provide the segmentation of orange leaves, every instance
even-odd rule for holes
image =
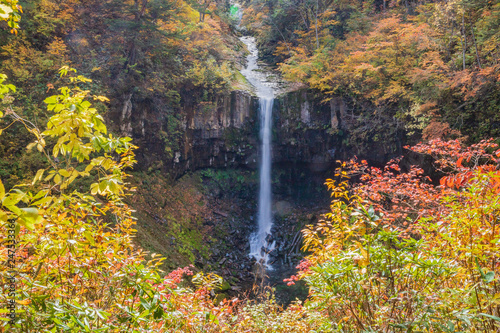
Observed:
[[[478,97],[484,91],[490,88],[499,82],[498,72],[500,71],[500,66],[498,64],[476,70],[472,70],[468,69],[455,73],[451,82],[451,87],[460,91],[465,101]]]
[[[440,185],[446,187],[453,189],[457,189],[457,190],[469,184],[469,182],[473,177],[473,173],[469,171],[465,173],[456,175],[452,175],[443,177],[440,180]]]
[[[475,183],[480,175],[489,175],[489,183],[488,188],[496,193],[500,190],[500,172],[496,171],[497,160],[494,156],[500,155],[500,151],[489,152],[498,146],[489,139],[468,147],[463,147],[458,140],[450,141],[434,140],[426,144],[420,144],[408,149],[421,153],[429,154],[435,157],[439,169],[448,174],[440,179],[440,188],[433,185],[420,168],[413,166],[403,173],[400,166],[400,159],[390,161],[383,170],[376,168],[367,168],[365,163],[358,164],[355,160],[342,164],[344,170],[349,175],[361,175],[362,183],[353,185],[352,194],[372,204],[376,211],[383,214],[383,223],[397,227],[402,227],[413,233],[414,224],[420,219],[431,216],[443,216],[450,212],[448,208],[441,203],[443,199],[454,191],[463,189]],[[329,179],[327,183],[335,197],[335,183]],[[343,184],[338,190],[347,188],[347,184]]]
[[[69,52],[69,51],[66,45],[63,40],[57,37],[47,46],[47,52],[52,55],[56,57],[65,58]]]
[[[16,303],[22,305],[28,305],[32,302],[31,301],[30,299],[27,299],[23,300],[16,300]]]
[[[401,99],[411,98],[411,89],[410,83],[425,76],[435,78],[445,66],[443,63],[432,69],[430,63],[439,55],[436,44],[433,39],[434,33],[427,24],[404,23],[398,16],[392,16],[376,21],[373,29],[368,36],[361,36],[355,32],[348,35],[345,41],[339,41],[333,49],[325,47],[325,51],[321,48],[313,53],[306,42],[299,38],[298,45],[295,50],[301,48],[306,58],[296,53],[280,66],[286,78],[308,83],[314,88],[320,89],[329,94],[334,93],[337,87],[347,87],[351,93],[361,95],[378,105],[396,102]],[[310,41],[313,36],[305,37],[306,32],[301,31],[305,40]],[[421,58],[428,59],[422,67]],[[312,66],[311,62],[316,64],[320,62],[321,66]],[[299,67],[304,69],[297,76]],[[328,56],[322,56],[323,52],[327,52]],[[436,70],[438,74],[430,74]],[[280,52],[286,51],[281,47]]]
[[[402,172],[400,165],[399,167],[400,160],[397,159],[390,162],[381,170],[377,168],[367,168],[361,171],[358,164],[352,163],[348,166],[349,173],[356,174],[362,172],[362,183],[354,185],[353,192],[358,196],[372,205],[376,211],[383,214],[383,223],[397,227],[406,226],[409,220],[412,224],[421,216],[431,214],[437,214],[440,209],[439,197],[440,195],[439,191],[426,181],[422,169],[412,166],[408,172]]]
[[[426,144],[421,143],[411,148],[405,147],[416,152],[430,155],[436,159],[436,163],[442,168],[450,168],[454,170],[457,169],[457,161],[462,156],[461,165],[462,166],[464,160],[467,162],[477,166],[480,161],[484,160],[484,162],[489,163],[496,161],[491,151],[499,146],[495,142],[494,144],[493,139],[483,140],[480,142],[464,148],[459,140],[444,141],[440,139],[435,139]]]
[[[440,179],[441,186],[435,186],[422,170],[414,166],[405,171],[399,159],[389,162],[383,169],[369,168],[355,161],[340,164],[351,175],[362,175],[362,182],[348,185],[342,182],[337,190],[334,180],[327,180],[328,186],[339,192],[348,190],[355,195],[333,201],[326,221],[321,221],[315,226],[308,226],[304,231],[305,244],[311,253],[307,260],[315,267],[306,267],[286,281],[290,284],[302,277],[310,286],[310,300],[314,307],[327,310],[331,321],[344,322],[345,314],[356,313],[357,322],[351,319],[352,331],[360,330],[362,325],[382,332],[387,322],[396,323],[401,312],[407,322],[415,313],[405,312],[418,294],[420,300],[434,306],[440,302],[447,305],[441,312],[448,316],[451,310],[482,311],[495,315],[494,311],[479,308],[478,303],[485,304],[499,293],[497,285],[493,283],[497,278],[500,231],[498,223],[500,180],[499,161],[491,159],[491,151],[497,147],[489,140],[465,148],[457,141],[444,142],[437,140],[410,149],[435,155],[447,176]],[[463,327],[478,327],[485,323],[472,317]],[[424,306],[415,303],[414,308],[421,312]],[[474,297],[470,297],[470,290],[475,290]]]

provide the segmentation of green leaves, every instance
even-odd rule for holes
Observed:
[[[494,320],[500,322],[500,317],[494,316],[489,314],[483,313],[479,313],[480,316],[483,316]]]
[[[481,277],[484,282],[488,284],[489,283],[494,281],[495,277],[495,272],[491,271],[489,271],[486,273],[484,273],[484,272],[480,266],[477,256],[475,259],[476,266]]]
[[[31,230],[34,230],[35,225],[42,222],[43,218],[39,213],[38,209],[37,209],[33,207],[28,207],[30,208],[21,208],[22,213],[20,216],[21,221],[19,223],[23,225],[27,228]]]
[[[43,221],[43,217],[39,214],[39,210],[35,207],[18,207],[19,202],[29,203],[30,200],[27,194],[17,189],[15,191],[9,192],[6,196],[3,185],[0,180],[0,196],[1,202],[3,207],[8,210],[6,212],[2,212],[3,220],[12,219],[17,219],[18,223],[22,225],[31,230],[33,230],[35,225]]]
[[[326,220],[304,229],[304,244],[313,253],[300,266],[299,276],[308,283],[311,296],[309,307],[330,314],[330,321],[337,323],[339,331],[390,331],[392,327],[410,331],[462,332],[492,330],[498,326],[495,308],[500,302],[500,294],[496,285],[500,234],[498,226],[498,212],[500,208],[498,181],[500,177],[496,158],[488,158],[488,151],[499,149],[496,144],[485,141],[464,149],[457,140],[438,144],[420,145],[411,149],[427,154],[435,150],[447,149],[438,159],[452,166],[460,165],[457,160],[481,160],[488,165],[475,165],[462,188],[437,191],[435,186],[424,182],[423,172],[413,167],[402,173],[397,163],[390,162],[383,171],[372,167],[366,175],[366,163],[351,162],[350,173],[361,176],[361,182],[350,187],[344,182],[330,180],[326,182],[334,197]],[[425,203],[424,210],[416,211],[420,200]],[[458,174],[460,177],[464,173],[462,164]],[[425,146],[430,152],[423,150]]]
[[[485,274],[484,279],[484,281],[487,283],[493,282],[495,278],[495,272],[491,271],[489,271]]]
[[[0,74],[0,99],[4,99],[5,95],[9,93],[11,90],[11,92],[15,92],[16,91],[16,87],[14,85],[10,84],[8,84],[4,85],[3,82],[7,79],[7,75],[3,74]],[[0,113],[0,117],[2,117],[4,113]]]
[[[106,138],[107,129],[104,123],[102,116],[98,114],[96,109],[91,107],[91,103],[86,99],[92,96],[89,91],[82,90],[77,87],[71,89],[67,87],[62,87],[60,95],[50,96],[44,100],[47,105],[47,109],[56,113],[50,119],[47,125],[47,130],[43,132],[43,135],[58,138],[57,142],[52,149],[52,157],[58,157],[58,155],[75,157],[79,163],[89,159],[90,154],[94,151],[100,152],[103,148],[106,152],[116,151],[121,154],[126,151],[131,147],[126,138],[114,138],[111,134]],[[73,82],[89,82],[83,77],[79,76]],[[94,99],[102,100],[106,100],[104,96],[94,96]],[[65,75],[70,69],[65,67],[61,73]]]

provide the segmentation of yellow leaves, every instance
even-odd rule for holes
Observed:
[[[75,70],[77,69],[71,68],[68,66],[64,66],[59,69],[59,73],[61,77],[68,75],[69,72],[76,72],[74,73],[78,72]]]
[[[18,13],[22,13],[23,11],[21,6],[17,4],[17,0],[8,0],[6,1],[1,1],[4,3],[0,3],[0,20],[7,21],[7,25],[11,28],[10,32],[17,35],[17,28],[19,28],[19,22],[21,19],[21,15]]]
[[[31,230],[35,230],[34,229],[35,224],[40,224],[43,220],[43,218],[39,213],[38,209],[33,207],[29,207],[27,208],[20,208],[21,214],[19,214],[19,219],[16,221],[20,224]]]
[[[49,159],[49,167],[37,170],[31,181],[17,185],[7,193],[0,179],[0,221],[16,221],[18,257],[30,278],[30,298],[16,301],[19,306],[33,306],[31,300],[42,299],[51,302],[55,299],[72,302],[77,298],[90,304],[97,299],[108,305],[116,301],[115,296],[128,303],[131,288],[121,291],[123,276],[134,270],[147,277],[136,279],[142,284],[149,277],[157,279],[151,264],[144,262],[144,255],[132,247],[131,238],[133,221],[130,208],[123,204],[120,197],[125,190],[124,182],[126,175],[122,169],[134,163],[133,146],[129,139],[102,135],[107,132],[103,119],[86,99],[93,98],[101,102],[108,102],[107,97],[93,96],[80,88],[60,88],[58,95],[46,98],[47,108],[54,113],[47,124],[47,130],[43,132],[28,121],[23,121],[30,133],[37,140],[27,145],[40,159],[45,157],[34,149],[50,151],[59,158]],[[92,171],[92,177],[101,177],[97,187],[101,192],[109,195],[97,202],[84,186],[94,180],[89,177]],[[78,177],[89,178],[69,193],[62,191]],[[17,286],[20,291],[27,291],[27,280],[20,279]],[[113,251],[112,260],[104,260],[105,251]],[[86,165],[79,161],[88,158],[91,153],[93,160]],[[109,221],[108,216],[113,216],[113,225],[106,225],[103,220]],[[5,243],[6,233],[1,233],[0,242]],[[109,155],[99,156],[98,150],[102,150]],[[72,70],[66,67],[61,74],[66,74]],[[77,82],[89,82],[80,76]],[[45,142],[45,135],[55,139]],[[12,91],[10,86],[0,91]],[[44,189],[34,194],[32,189]],[[0,85],[4,77],[0,76]]]
[[[0,211],[0,221],[5,222],[8,220],[9,216],[5,211],[1,210]]]
[[[65,169],[59,169],[58,171],[61,176],[66,177],[70,177],[70,173]]]
[[[354,241],[354,242],[360,251],[362,256],[362,257],[357,260],[357,264],[361,267],[363,267],[367,266],[370,262],[370,257],[369,253],[360,242],[356,241]]]
[[[62,39],[58,37],[55,37],[53,41],[47,46],[47,52],[52,55],[54,56],[63,57],[67,55],[68,53],[68,49],[66,45]]]
[[[123,194],[123,187],[120,180],[116,175],[112,175],[105,178],[100,179],[100,182],[91,184],[91,194],[94,195],[98,194],[103,195],[119,195]]]
[[[362,36],[356,33],[348,34],[346,40],[337,42],[333,48],[332,42],[326,41],[324,49],[321,45],[317,50],[311,50],[311,41],[315,39],[311,31],[297,31],[298,37],[297,41],[299,45],[293,48],[292,55],[279,66],[285,78],[290,80],[303,82],[309,84],[312,88],[319,89],[327,94],[334,94],[348,89],[351,94],[360,95],[378,105],[392,103],[402,99],[413,98],[410,82],[415,75],[415,70],[423,65],[421,60],[429,53],[439,56],[438,47],[432,38],[434,33],[427,24],[417,23],[406,23],[396,16],[392,16],[380,20],[376,22],[372,31],[368,36]],[[277,53],[286,56],[286,51],[281,44],[277,49]],[[430,69],[425,70],[436,72],[445,66],[442,60],[438,70]],[[324,21],[335,14],[326,11]],[[323,24],[336,24],[327,21]]]
[[[85,169],[85,173],[87,173],[91,171],[92,170],[94,166],[93,164],[88,164],[90,165],[87,165]]]
[[[93,96],[94,100],[98,100],[102,102],[110,102],[110,101],[107,97],[101,96]]]
[[[221,288],[223,284],[223,278],[216,274],[212,273],[206,273],[200,272],[198,273],[192,277],[192,282],[199,287],[203,287],[208,289],[209,290],[215,289],[217,288]]]
[[[6,20],[9,19],[9,15],[13,12],[13,9],[10,7],[3,4],[0,4],[0,19]]]
[[[16,303],[22,305],[27,305],[31,304],[31,300],[30,299],[27,299],[23,300],[16,300]]]
[[[62,179],[60,175],[58,174],[56,174],[54,178],[54,180],[55,184],[59,185],[61,183]]]
[[[73,83],[80,82],[84,83],[88,83],[92,82],[92,80],[80,75],[76,76],[78,77],[70,77],[70,82]]]
[[[41,180],[43,176],[43,174],[45,171],[45,169],[39,169],[36,174],[32,182],[32,186],[33,185],[37,182]]]

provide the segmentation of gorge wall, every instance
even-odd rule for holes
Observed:
[[[176,178],[187,172],[205,168],[257,168],[258,158],[258,100],[248,90],[236,90],[220,96],[209,103],[200,101],[193,97],[183,97],[180,109],[170,108],[158,102],[125,96],[122,110],[111,115],[120,128],[122,133],[133,137],[135,142],[140,148],[137,153],[139,163],[138,167],[143,170],[160,169]],[[337,96],[328,101],[324,101],[325,96],[305,88],[281,94],[275,101],[273,113],[273,163],[279,166],[290,167],[294,166],[314,174],[321,174],[332,168],[335,161],[339,159],[346,159],[354,155],[368,160],[375,164],[380,164],[392,157],[401,154],[404,137],[390,121],[379,120],[381,127],[376,127],[376,117],[365,124],[356,115],[356,107],[346,98]],[[363,140],[358,145],[355,140]]]

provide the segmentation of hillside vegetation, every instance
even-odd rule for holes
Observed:
[[[340,97],[348,101],[349,106],[344,127],[351,128],[348,139],[350,145],[362,145],[371,140],[389,141],[401,131],[414,139],[424,139],[465,137],[476,142],[486,137],[499,135],[498,111],[500,104],[499,88],[500,60],[500,3],[496,1],[469,0],[449,1],[341,1],[317,0],[249,1],[249,7],[243,18],[243,25],[258,35],[261,50],[269,61],[275,63],[287,79],[303,83],[322,92],[326,101]]]
[[[18,2],[24,12],[22,19],[22,27],[13,34],[7,29],[0,29],[0,72],[9,76],[9,82],[18,87],[12,106],[20,114],[42,123],[48,119],[43,101],[47,95],[54,93],[61,85],[57,70],[65,65],[70,65],[93,81],[84,83],[85,88],[109,97],[110,102],[100,102],[96,106],[106,119],[112,130],[130,136],[134,135],[131,120],[138,122],[141,109],[148,109],[153,117],[139,120],[146,126],[156,129],[150,131],[155,137],[148,138],[144,145],[155,140],[165,144],[160,150],[172,158],[183,135],[181,121],[185,115],[181,111],[181,104],[185,102],[185,96],[197,103],[211,104],[216,95],[229,90],[237,79],[236,70],[239,44],[236,38],[229,34],[228,19],[222,20],[217,14],[224,15],[226,4],[208,2],[207,13],[203,18],[196,9],[200,6],[197,2],[153,0],[119,1],[37,0]],[[8,132],[0,141],[1,157],[0,164],[6,172],[1,176],[15,181],[36,172],[38,162],[24,153],[21,145],[11,145],[13,137]],[[17,136],[27,145],[29,139],[21,135]],[[131,102],[136,106],[132,111]]]
[[[426,138],[431,138],[431,126],[442,126],[438,136],[458,136],[456,140],[432,139],[404,149],[425,161],[431,179],[420,166],[410,166],[400,157],[377,169],[363,160],[339,161],[335,176],[325,182],[333,198],[327,214],[303,230],[303,248],[307,255],[287,282],[304,281],[310,292],[306,300],[281,307],[270,289],[262,288],[256,297],[215,297],[225,284],[221,276],[190,266],[163,273],[163,257],[145,252],[134,243],[135,210],[126,203],[134,191],[129,174],[136,163],[133,140],[111,133],[103,115],[112,102],[100,92],[124,92],[131,81],[136,93],[163,101],[166,95],[174,104],[181,89],[209,95],[229,87],[234,69],[225,57],[235,56],[215,34],[224,22],[216,18],[217,4],[157,1],[35,1],[26,6],[15,0],[0,0],[3,49],[0,73],[0,141],[2,165],[0,176],[0,269],[2,280],[0,330],[7,332],[468,332],[497,332],[500,328],[499,254],[500,250],[500,151],[496,137],[498,62],[498,3],[359,3],[253,3],[254,13],[247,18],[261,37],[263,47],[270,46],[286,77],[302,80],[328,95],[345,94],[359,105],[357,119],[391,119],[409,124],[416,120]],[[180,185],[176,188],[187,193],[169,192],[166,203],[180,201],[194,205],[202,200]],[[203,208],[186,209],[179,211],[166,209],[175,221],[191,214],[204,214]],[[446,122],[456,113],[463,114],[463,129]],[[294,31],[284,29],[285,17],[298,26]],[[275,32],[284,40],[272,46]],[[70,47],[62,40],[81,39]],[[79,46],[82,50],[74,54],[71,48]],[[183,249],[194,253],[192,244]],[[415,120],[409,110],[418,110]]]
[[[157,227],[156,217],[166,218],[175,213],[178,225],[161,226],[153,240],[163,240],[166,234],[178,233],[179,226],[198,234],[204,230],[197,224],[203,214],[194,208],[184,214],[182,198],[171,179],[179,175],[163,166],[174,158],[174,151],[181,150],[185,134],[183,126],[186,115],[183,106],[186,102],[211,107],[219,94],[226,94],[240,84],[239,59],[244,51],[231,31],[227,14],[228,3],[151,0],[110,1],[48,0],[24,1],[5,1],[8,6],[21,9],[13,12],[16,31],[2,20],[0,32],[0,72],[8,76],[8,83],[16,86],[16,92],[11,91],[6,101],[15,113],[38,126],[43,126],[49,118],[44,101],[47,96],[55,94],[67,83],[59,76],[59,68],[69,65],[91,81],[80,82],[80,86],[93,94],[108,96],[109,100],[97,100],[93,103],[111,132],[141,139],[137,156],[141,163],[135,167],[136,177],[130,181],[142,187],[134,195],[125,199],[128,203],[135,202],[143,229]],[[10,120],[1,120],[0,128],[11,127],[0,136],[0,176],[7,189],[17,184],[30,182],[40,168],[49,166],[45,158],[25,149],[32,139],[19,122],[10,125]],[[173,269],[182,263],[194,263],[193,254],[181,253],[183,247],[191,250],[204,244],[175,244],[168,249],[153,241],[148,248],[176,258],[163,265]],[[156,194],[169,198],[169,212],[151,212],[148,206],[164,200],[150,197],[147,205],[141,204],[147,195],[142,177],[164,184]],[[151,164],[143,163],[147,154],[153,155],[152,150],[160,156],[150,156]],[[146,245],[144,232],[135,241]],[[200,191],[189,187],[188,192]]]

